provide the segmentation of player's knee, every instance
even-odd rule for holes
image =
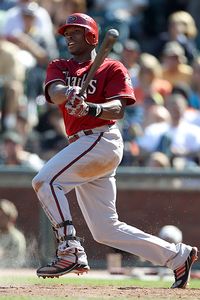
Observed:
[[[32,186],[36,193],[38,193],[39,189],[41,188],[44,183],[44,181],[38,180],[37,176],[35,176],[32,181]]]
[[[118,219],[112,219],[110,220],[105,220],[102,222],[98,224],[94,224],[96,225],[92,230],[92,234],[95,241],[102,244],[109,244],[112,236],[116,234],[116,231],[120,222],[119,223]]]
[[[99,243],[107,245],[110,240],[107,235],[103,233],[104,234],[100,233],[95,233],[93,236],[94,240]]]
[[[95,241],[102,244],[106,244],[108,240],[109,238],[110,240],[110,237],[107,230],[100,231],[102,230],[100,228],[98,231],[97,227],[95,230],[93,230],[92,234]]]
[[[104,244],[104,241],[103,234],[99,232],[94,231],[92,234],[94,239],[96,242]]]
[[[40,202],[44,204],[47,208],[48,207],[52,205],[53,198],[54,200],[50,184],[48,181],[43,181],[37,177],[32,180],[32,184],[33,188],[37,194],[37,196]]]

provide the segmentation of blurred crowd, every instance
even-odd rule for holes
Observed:
[[[0,264],[0,268],[7,268],[12,267],[17,268],[23,266],[25,262],[26,252],[26,248],[27,246],[25,237],[22,231],[18,229],[16,223],[18,216],[18,211],[14,203],[7,199],[0,199],[0,259],[1,257]]]
[[[21,165],[30,167],[36,170],[40,169],[43,163],[68,144],[61,116],[57,108],[45,101],[43,93],[43,85],[48,62],[57,57],[69,58],[64,38],[57,34],[57,28],[64,23],[68,15],[77,12],[86,13],[93,17],[99,25],[101,43],[106,31],[110,28],[117,28],[120,34],[118,41],[114,45],[110,57],[122,61],[129,71],[134,88],[137,100],[136,104],[127,108],[124,119],[118,122],[125,142],[124,155],[121,165],[126,166],[172,168],[200,168],[200,19],[198,15],[200,8],[200,1],[196,0],[83,0],[40,0],[36,1],[22,0],[0,0],[0,136],[1,140],[0,149],[0,165]]]

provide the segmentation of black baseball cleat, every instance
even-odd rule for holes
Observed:
[[[193,264],[198,258],[198,249],[195,247],[193,247],[187,259],[183,265],[174,270],[175,281],[171,287],[172,288],[182,288],[182,289],[186,288],[187,285],[190,278],[190,276],[191,268]]]
[[[74,263],[70,261],[63,258],[58,258],[58,257],[51,263],[50,263],[43,267],[40,267],[37,271],[37,276],[40,277],[47,278],[45,277],[51,278],[58,277],[66,274],[72,272],[77,274],[78,275],[85,273],[87,273],[90,269],[90,267],[88,265],[75,262]]]

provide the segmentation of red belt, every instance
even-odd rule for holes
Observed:
[[[68,137],[69,144],[73,143],[74,142],[80,138],[81,137],[77,134],[75,134],[71,137]],[[87,136],[88,135],[90,135],[94,133],[92,130],[83,130],[83,134]]]

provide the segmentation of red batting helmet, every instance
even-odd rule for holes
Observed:
[[[77,26],[84,27],[85,29],[85,39],[88,44],[92,45],[96,45],[98,42],[98,26],[94,19],[89,16],[85,14],[79,13],[74,13],[67,18],[65,25],[61,26],[58,30],[58,33],[62,35],[64,35],[66,28],[70,26]]]

